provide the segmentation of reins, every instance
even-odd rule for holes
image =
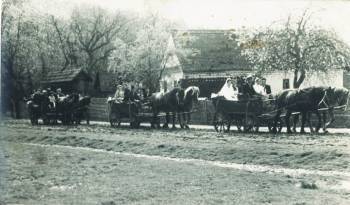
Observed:
[[[325,100],[327,95],[327,92],[326,89],[323,97],[319,103],[318,104],[319,107],[322,103],[327,107],[325,108],[329,109],[329,105],[327,104]]]

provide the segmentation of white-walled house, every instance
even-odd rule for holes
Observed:
[[[224,83],[227,76],[235,76],[245,74],[254,74],[255,72],[248,65],[247,61],[241,54],[241,48],[236,35],[230,30],[186,30],[184,31],[174,31],[172,36],[169,39],[167,52],[164,56],[164,71],[160,83],[161,91],[165,91],[170,89],[177,85],[180,80],[182,81],[182,86],[185,87],[192,85],[200,86],[202,97],[209,97],[211,92],[218,92]],[[306,77],[300,88],[311,86],[325,85],[341,87],[345,85],[349,85],[350,75],[342,70],[331,70],[326,73],[322,72],[307,72]],[[272,71],[261,74],[267,79],[267,83],[271,86],[273,93],[292,88],[294,75],[293,71]],[[193,50],[193,54],[189,54],[186,58],[179,58],[176,54],[177,37],[183,35],[193,37],[186,43],[186,47]]]
[[[326,73],[324,72],[308,72],[306,73],[306,77],[304,81],[299,88],[303,88],[313,86],[322,86],[320,85],[329,86],[333,86],[342,87],[343,85],[343,70],[331,70]],[[287,72],[279,71],[273,71],[275,72],[271,72],[261,75],[266,78],[267,83],[271,86],[272,92],[276,93],[285,89],[293,88],[293,83],[294,73],[291,71]]]

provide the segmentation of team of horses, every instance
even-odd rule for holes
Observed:
[[[59,119],[63,124],[80,124],[80,122],[84,117],[89,125],[89,116],[88,112],[87,107],[90,103],[91,99],[89,96],[79,97],[79,94],[75,93],[70,94],[64,97],[60,97],[56,99],[53,106],[47,94],[38,92],[33,94],[30,99],[27,99],[27,106],[30,120],[33,125],[38,123],[39,118],[43,119],[43,124],[56,124]]]
[[[296,132],[296,124],[298,121],[300,114],[302,118],[300,131],[301,133],[305,132],[305,124],[308,123],[311,132],[318,132],[322,126],[324,132],[327,132],[327,127],[335,120],[334,115],[334,109],[337,108],[346,110],[349,99],[349,90],[342,88],[322,86],[315,86],[302,89],[297,89],[285,90],[273,96],[275,107],[274,127],[273,132],[277,132],[277,125],[280,120],[281,114],[285,112],[285,124],[287,128],[287,133],[293,133],[290,124],[290,119],[293,114],[293,131]],[[175,88],[165,93],[160,92],[152,94],[150,100],[153,113],[153,118],[152,127],[159,127],[159,120],[157,116],[159,112],[166,112],[166,121],[162,127],[167,128],[170,120],[170,115],[172,118],[172,125],[174,129],[177,115],[179,122],[181,128],[189,128],[190,118],[194,103],[198,102],[198,99],[200,92],[199,88],[195,86],[191,86],[186,89]],[[314,130],[311,120],[312,114],[316,114],[318,122]],[[328,114],[330,121],[326,122]]]

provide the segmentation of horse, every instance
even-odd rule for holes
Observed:
[[[181,111],[181,109],[184,105],[184,90],[180,88],[173,88],[173,89],[169,91],[164,93],[162,92],[153,93],[150,97],[149,99],[152,110],[153,115],[153,119],[151,123],[151,127],[153,128],[157,125],[158,128],[159,126],[158,114],[162,111],[166,113],[166,122],[163,126],[163,128],[168,128],[169,120],[169,113],[172,113],[172,127],[175,128],[175,114],[179,115],[178,116],[181,128],[183,128],[184,127],[181,121],[181,117],[179,116]]]
[[[27,107],[30,120],[32,125],[38,124],[38,120],[40,117],[45,118],[45,113],[46,113],[48,109],[49,101],[48,97],[44,94],[39,92],[34,92],[30,98],[31,99],[27,99]]]
[[[293,111],[294,112],[300,112],[302,116],[301,133],[305,133],[304,127],[306,120],[308,120],[309,125],[311,124],[310,119],[307,119],[307,115],[308,112],[313,112],[317,114],[318,120],[318,127],[322,126],[321,125],[321,117],[319,111],[318,113],[319,106],[322,102],[329,103],[329,99],[326,97],[328,92],[332,92],[330,87],[326,88],[321,86],[317,87],[311,87],[303,89],[297,90],[287,90],[283,91],[275,96],[276,102],[276,106],[277,112],[275,116],[273,132],[277,133],[276,132],[277,123],[281,114],[283,109],[287,110],[285,120],[287,128],[287,133],[292,133],[290,126],[289,119]]]
[[[322,99],[319,105],[319,109],[321,110],[323,123],[323,127],[322,127],[324,132],[327,133],[327,127],[335,121],[334,112],[334,108],[344,108],[346,111],[349,100],[350,95],[350,91],[349,90],[345,88],[331,87],[324,87],[325,90],[327,90],[324,96],[324,99]],[[294,124],[293,131],[297,130],[296,129],[296,125],[299,119],[300,118],[297,114],[294,118]],[[312,113],[313,112],[309,112],[307,116],[310,120]],[[331,118],[329,122],[327,122],[327,113]],[[318,132],[320,127],[318,126],[315,131]],[[309,127],[312,127],[311,123]]]
[[[59,99],[56,106],[57,107],[56,112],[56,119],[61,113],[62,115],[61,120],[63,124],[71,124],[74,120],[74,112],[73,114],[74,109],[78,103],[79,101],[79,96],[76,92],[65,97]]]
[[[74,105],[73,120],[76,124],[80,124],[81,121],[84,117],[86,120],[87,124],[89,124],[90,120],[89,112],[88,107],[91,101],[91,97],[87,96],[83,96],[85,97],[80,97],[78,102]]]
[[[193,104],[196,103],[198,103],[199,93],[200,95],[200,89],[196,86],[191,86],[184,90],[185,94],[184,95],[184,104],[182,108],[181,106],[182,115],[184,123],[184,127],[187,128],[189,128],[188,124],[190,123],[191,117],[191,112],[193,108]]]

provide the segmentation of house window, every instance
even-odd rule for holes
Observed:
[[[167,90],[167,81],[163,81],[163,89],[165,93]]]
[[[290,84],[289,79],[283,79],[283,89],[289,89],[290,88]]]

